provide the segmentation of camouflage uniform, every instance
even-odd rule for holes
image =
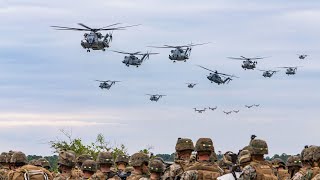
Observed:
[[[93,160],[87,159],[89,160],[85,160],[82,164],[81,169],[83,171],[87,171],[92,173],[93,174],[97,171],[97,163]],[[101,180],[101,178],[97,177],[93,177],[93,175],[92,176],[88,178],[82,177],[81,180],[87,180],[85,179],[96,180]]]
[[[216,163],[209,160],[207,161],[203,161],[197,160],[195,163],[191,164],[187,167],[185,172],[182,174],[181,179],[184,180],[205,180],[203,179],[209,180],[216,179],[223,174],[223,171]],[[209,138],[199,138],[196,144],[195,150],[199,153],[209,153],[210,156],[214,150],[213,141]]]
[[[159,180],[163,179],[161,178],[164,172],[165,168],[165,166],[163,160],[160,158],[156,158],[152,160],[151,159],[149,166],[149,170],[151,174],[150,178],[148,179],[153,180]],[[153,178],[152,175],[154,174],[158,175],[158,178]]]
[[[251,156],[253,156],[251,161],[248,165],[243,168],[243,172],[240,177],[240,178],[244,180],[261,180],[265,179],[272,180],[276,180],[278,179],[274,174],[271,164],[265,160],[261,161],[254,160],[254,155],[260,156],[264,156],[262,155],[268,154],[268,148],[267,144],[264,140],[256,139],[252,139],[249,145],[251,149]]]
[[[272,160],[272,167],[273,165],[275,175],[277,176],[279,180],[286,180],[290,179],[290,176],[283,160],[279,158],[276,158]]]
[[[118,155],[116,158],[115,162],[117,166],[117,175],[123,180],[125,180],[129,175],[130,177],[131,171],[126,171],[127,167],[128,169],[127,165],[129,164],[129,160],[128,156],[121,154],[123,155]],[[120,163],[124,163],[126,167],[126,169],[124,170],[118,169],[118,164]]]
[[[292,180],[311,180],[314,176],[315,178],[316,174],[317,168],[313,168],[312,166],[313,160],[313,151],[315,150],[316,146],[309,146],[311,147],[306,147],[302,152],[301,154],[301,158],[303,163],[303,167],[292,177]]]
[[[222,160],[218,161],[218,163],[219,167],[223,169],[225,175],[226,174],[231,173],[233,165],[231,156],[228,154],[232,152],[226,152],[223,156]]]
[[[92,177],[92,179],[102,179],[106,180],[107,179],[120,180],[120,178],[118,177],[116,172],[111,170],[108,172],[102,172],[101,170],[97,170],[97,171]],[[112,166],[114,163],[112,154],[109,152],[100,152],[97,157],[97,164],[100,165],[104,164]]]
[[[149,156],[143,153],[135,153],[130,157],[129,164],[133,167],[141,167],[144,163],[148,164],[149,162]],[[129,177],[127,177],[127,180],[148,180],[149,175],[145,173],[138,173],[134,171],[133,171]]]
[[[177,158],[171,166],[165,170],[163,177],[164,180],[172,180],[176,178],[176,177],[180,177],[183,173],[187,165],[190,161],[192,159],[188,160],[184,160]],[[194,151],[194,146],[192,140],[187,138],[178,138],[175,149],[177,154],[179,151],[183,151],[188,150]]]
[[[313,155],[313,159],[314,163],[316,163],[318,168],[317,169],[315,168],[317,172],[316,171],[317,175],[314,175],[316,176],[311,179],[314,180],[320,180],[319,165],[320,167],[320,146],[317,146],[314,151]]]
[[[62,151],[59,153],[58,160],[58,165],[61,166],[65,166],[70,168],[74,168],[76,160],[75,155],[75,153],[71,151]],[[82,178],[76,174],[74,174],[73,175],[72,170],[69,172],[65,173],[61,173],[57,174],[54,178],[54,180],[79,180]]]
[[[39,158],[39,159],[35,161],[34,165],[37,166],[42,167],[48,170],[52,167],[51,166],[48,160],[44,158]]]
[[[290,175],[289,178],[291,179],[296,173],[297,172],[299,171],[302,166],[302,162],[300,156],[290,156],[287,160],[286,165],[288,169]]]

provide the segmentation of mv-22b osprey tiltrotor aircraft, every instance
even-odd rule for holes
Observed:
[[[232,80],[234,80],[231,78],[235,77],[238,78],[238,77],[234,75],[230,75],[217,72],[219,71],[214,71],[199,65],[198,66],[206,70],[213,72],[214,73],[210,73],[207,77],[207,79],[211,81],[212,84],[214,82],[217,83],[218,85],[228,83]]]
[[[100,50],[105,51],[105,48],[109,48],[110,44],[112,40],[112,33],[108,33],[104,36],[98,31],[105,31],[122,30],[126,30],[124,29],[128,27],[139,26],[137,25],[128,26],[112,27],[120,24],[122,23],[117,23],[107,26],[100,28],[91,28],[81,23],[77,23],[84,28],[77,28],[58,26],[50,26],[57,29],[55,30],[64,30],[83,31],[88,31],[89,33],[84,33],[84,38],[81,42],[81,46],[85,49],[87,49],[87,52],[90,52],[90,49],[95,50]]]
[[[208,44],[209,43],[193,44],[192,43],[190,44],[179,46],[166,45],[162,46],[150,46],[148,47],[159,48],[170,48],[174,50],[171,50],[171,54],[169,55],[169,59],[173,61],[174,62],[178,61],[182,61],[186,62],[190,57],[191,51],[192,51],[192,47],[202,45]]]
[[[113,49],[113,52],[124,54],[128,54],[130,56],[125,56],[123,61],[121,62],[124,64],[129,67],[130,65],[133,66],[140,67],[138,66],[142,65],[143,61],[147,60],[147,58],[148,60],[150,55],[160,54],[158,53],[148,53],[150,52],[144,53],[139,52],[141,51],[137,52],[131,53],[119,51],[114,51]],[[139,58],[136,56],[141,56],[141,58]]]

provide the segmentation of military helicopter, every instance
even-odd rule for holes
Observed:
[[[123,54],[127,54],[130,56],[125,56],[123,61],[121,62],[123,63],[127,66],[129,67],[130,65],[138,67],[141,65],[142,65],[143,61],[147,60],[147,58],[148,60],[150,55],[160,54],[158,53],[148,53],[150,52],[144,53],[139,52],[141,51],[132,53],[126,52],[117,51],[111,50],[114,52]],[[143,56],[140,59],[136,56]]]
[[[217,106],[213,108],[209,107],[208,106],[209,110],[211,110],[213,111],[217,109]]]
[[[195,111],[196,112],[200,113],[205,112],[206,108],[202,109],[199,109],[193,108]]]
[[[124,26],[116,27],[112,27],[120,24],[122,23],[117,23],[113,24],[100,28],[91,28],[81,23],[77,23],[84,28],[77,28],[58,26],[50,26],[57,29],[55,30],[65,30],[84,31],[88,31],[89,33],[84,33],[84,38],[81,42],[81,46],[85,49],[87,49],[87,52],[90,52],[90,49],[95,50],[100,50],[105,51],[105,48],[109,48],[110,44],[112,40],[112,33],[108,33],[104,36],[98,31],[106,31],[121,30],[125,30],[125,28],[130,27],[137,26],[139,25]]]
[[[280,68],[285,68],[286,70],[286,72],[285,72],[288,76],[291,75],[295,75],[298,67],[302,67],[301,66],[297,66],[295,67],[277,67]]]
[[[208,43],[194,44],[193,43],[185,45],[179,46],[166,45],[162,46],[150,46],[148,47],[159,48],[170,48],[174,50],[171,50],[171,54],[169,55],[169,59],[173,61],[174,62],[178,61],[182,61],[186,62],[190,57],[191,51],[192,51],[192,47],[202,45],[208,44],[209,42]]]
[[[209,71],[213,72],[214,73],[210,73],[207,77],[209,81],[210,80],[212,84],[214,82],[218,84],[218,85],[228,83],[232,80],[234,80],[231,78],[235,77],[238,78],[237,76],[231,75],[220,73],[217,71],[213,71],[209,69],[199,65],[198,66]]]
[[[232,111],[222,111],[227,115],[228,115],[232,113]]]
[[[280,72],[279,71],[269,70],[262,70],[258,69],[259,71],[263,71],[263,72],[262,76],[266,78],[267,77],[271,78],[276,72]]]
[[[233,110],[234,113],[239,113],[240,110]]]
[[[196,83],[185,83],[189,85],[186,87],[191,88],[192,88],[196,85],[198,84]]]
[[[245,70],[249,69],[254,70],[256,67],[257,61],[253,61],[253,60],[257,60],[266,58],[268,57],[255,57],[249,58],[242,56],[239,57],[241,58],[231,57],[227,57],[230,59],[239,60],[243,60],[243,63],[241,67]]]
[[[249,108],[249,109],[253,107],[255,105],[245,105],[245,107]]]
[[[100,84],[99,86],[101,89],[105,89],[109,90],[112,86],[113,85],[117,82],[121,82],[119,81],[115,81],[105,80],[107,81],[95,80],[101,83]]]
[[[157,101],[162,97],[167,95],[162,95],[154,94],[156,95],[149,94],[145,94],[150,96],[150,100],[153,101],[157,102]]]
[[[302,60],[306,58],[308,55],[302,54],[297,54],[300,60],[301,59]]]

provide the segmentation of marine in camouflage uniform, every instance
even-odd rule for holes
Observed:
[[[280,180],[286,180],[290,179],[290,175],[287,169],[286,168],[285,162],[281,159],[280,158],[276,158],[271,161],[273,162],[271,162],[274,169],[274,173],[278,178]]]
[[[46,159],[44,158],[39,158],[39,159],[35,161],[34,165],[37,166],[42,167],[48,170],[52,169],[51,168],[50,162]]]
[[[81,180],[86,180],[90,179],[95,180],[100,180],[103,178],[95,177],[91,177],[96,173],[97,169],[97,163],[93,160],[92,160],[88,159],[90,160],[85,160],[82,164],[81,169],[83,173],[83,178],[82,176]]]
[[[1,166],[0,171],[0,180],[4,180],[7,179],[7,175],[10,170],[9,163],[8,164],[7,159],[8,153],[4,152],[2,154],[1,152],[0,158],[0,162]]]
[[[34,177],[38,177],[36,178],[40,180],[42,179],[45,180],[45,179],[49,180],[53,180],[53,178],[50,172],[45,169],[41,167],[38,167],[31,165],[28,164],[27,158],[25,154],[22,152],[18,151],[14,153],[13,154],[10,161],[10,162],[13,168],[8,174],[8,180],[19,179],[25,179],[25,176],[30,177],[31,180],[33,176]]]
[[[255,137],[253,137],[250,142],[249,147],[251,150],[251,159],[250,163],[243,168],[243,172],[240,177],[241,179],[246,180],[261,180],[265,179],[272,180],[278,180],[278,179],[274,174],[272,167],[272,165],[268,162],[264,160],[264,155],[269,153],[268,152],[268,148],[267,143],[263,140],[259,139],[255,139]]]
[[[175,178],[179,178],[183,173],[187,165],[191,161],[195,162],[196,161],[196,157],[193,159],[191,159],[191,155],[194,150],[194,146],[192,140],[187,138],[178,138],[175,148],[177,157],[174,162],[170,167],[166,169],[164,174],[163,177],[164,180],[174,180]]]
[[[55,180],[79,180],[82,178],[74,174],[72,174],[72,170],[75,166],[76,159],[75,157],[75,153],[71,151],[67,151],[63,150],[65,151],[60,151],[58,158],[58,168],[59,172],[54,179]]]
[[[162,159],[160,158],[155,158],[151,160],[149,164],[150,178],[148,179],[153,180],[161,180],[165,169],[165,165]]]
[[[302,162],[300,156],[296,155],[294,156],[290,156],[287,160],[286,165],[290,176],[288,177],[291,179],[292,179],[294,175],[298,172],[299,172],[299,171],[302,166]]]
[[[83,175],[82,168],[81,170],[83,162],[87,160],[93,160],[93,157],[91,155],[87,154],[82,154],[77,157],[76,158],[76,164],[74,168],[73,168],[71,172],[72,174],[72,176],[77,177],[82,177]]]
[[[232,171],[233,165],[232,161],[232,157],[231,157],[230,153],[233,153],[229,151],[224,154],[223,155],[222,159],[218,161],[218,163],[219,167],[223,169],[225,175],[226,174],[231,173]]]
[[[97,172],[93,175],[92,179],[102,179],[106,180],[107,179],[120,180],[120,178],[118,177],[116,172],[111,170],[111,168],[114,164],[114,162],[112,154],[109,152],[99,152],[96,162],[97,162],[98,168]]]
[[[129,165],[133,167],[134,169],[129,177],[127,177],[127,180],[147,180],[149,177],[148,172],[149,156],[144,153],[136,153],[132,155],[129,160]]]
[[[217,164],[217,163],[210,161],[210,157],[214,150],[213,141],[209,138],[200,138],[196,143],[195,149],[197,152],[197,160],[195,163],[189,164],[184,173],[182,174],[181,179],[184,180],[211,180],[216,179],[220,176],[223,175],[223,171]]]
[[[302,164],[302,168],[294,175],[292,179],[295,180],[310,180],[314,177],[316,176],[318,168],[317,167],[313,167],[314,163],[313,159],[313,155],[316,148],[316,146],[306,146],[301,153]]]
[[[316,169],[315,167],[317,167],[318,172],[317,173],[316,171],[317,175],[314,175],[316,176],[311,179],[314,180],[320,180],[320,175],[319,171],[320,163],[320,146],[317,146],[314,151],[313,158],[314,164],[314,168]]]
[[[117,171],[117,175],[123,180],[127,180],[126,179],[129,175],[130,177],[131,171],[128,171],[128,168],[129,160],[128,156],[124,155],[125,154],[121,154],[117,156],[115,162]]]

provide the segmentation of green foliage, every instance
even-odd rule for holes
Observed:
[[[147,145],[147,147],[139,151],[139,152],[144,153],[150,156],[153,156],[153,153],[150,151],[154,148],[150,145]]]
[[[103,134],[98,134],[96,138],[96,141],[89,144],[90,145],[86,145],[82,142],[81,138],[73,138],[71,133],[70,133],[65,130],[60,130],[67,139],[68,140],[62,140],[58,139],[54,141],[50,141],[49,143],[51,147],[54,151],[55,153],[59,153],[59,151],[64,150],[71,150],[75,152],[76,156],[82,155],[83,154],[87,154],[91,155],[95,159],[100,151],[113,151],[114,159],[117,155],[122,154],[126,154],[127,156],[127,150],[126,148],[122,143],[120,147],[111,147],[107,141],[106,140]]]
[[[52,155],[54,156],[45,156],[44,158],[48,160],[51,166],[51,169],[55,171],[57,170],[57,166],[58,156],[56,155]],[[27,157],[28,161],[35,160],[40,159],[38,158],[43,158],[42,156],[34,155],[28,155]]]
[[[175,153],[170,154],[172,155],[168,154],[157,154],[156,156],[161,158],[165,161],[169,162],[173,162],[175,158]]]

